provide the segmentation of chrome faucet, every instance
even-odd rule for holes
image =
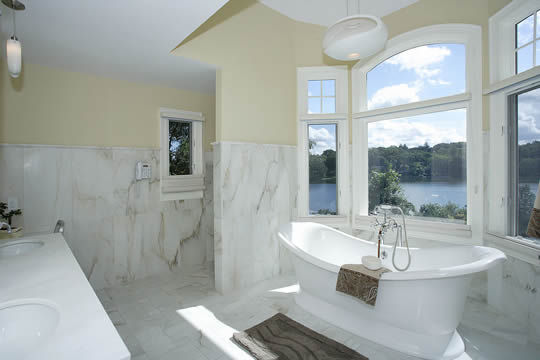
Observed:
[[[411,256],[408,241],[405,220],[405,215],[402,209],[398,206],[386,205],[377,205],[374,209],[371,215],[375,215],[375,219],[372,224],[373,227],[379,226],[378,235],[378,257],[384,259],[387,257],[386,251],[380,252],[380,245],[384,243],[384,237],[387,231],[396,229],[396,239],[393,246],[392,264],[397,271],[405,271],[409,268],[411,261]],[[402,268],[398,267],[395,262],[396,250],[398,243],[400,247],[406,246],[407,256],[407,265]],[[402,218],[402,225],[395,220],[391,214],[395,211],[399,212]],[[383,214],[383,221],[381,222],[377,216],[381,210]],[[389,211],[390,215],[387,214]]]
[[[7,233],[11,233],[12,231],[11,225],[8,225],[10,224],[4,222],[0,222],[0,229],[2,229],[5,225],[7,228]]]
[[[377,216],[371,225],[374,227],[378,227],[378,242],[384,245],[384,237],[388,230],[391,230],[402,227],[393,217],[388,215],[387,212],[393,208],[388,205],[378,205],[371,214],[376,216],[382,211],[383,217],[382,223]]]

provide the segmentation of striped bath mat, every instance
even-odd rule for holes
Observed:
[[[352,360],[368,360],[368,358],[347,347],[312,330],[302,325],[282,314],[278,313],[272,317],[251,328],[233,335],[233,339],[253,356],[256,360],[343,360],[347,359]]]

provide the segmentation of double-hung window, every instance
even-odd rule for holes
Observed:
[[[160,178],[161,200],[178,200],[198,198],[202,198],[204,189],[203,164],[202,132],[204,117],[201,113],[162,108],[160,108],[160,145],[161,149],[160,164]]]
[[[488,162],[489,166],[487,174],[488,182],[486,209],[488,209],[487,238],[496,245],[513,252],[522,259],[537,264],[540,254],[540,240],[534,230],[529,224],[538,195],[540,178],[540,67],[540,47],[539,6],[538,1],[526,0],[515,0],[502,9],[490,19],[490,74],[491,84],[484,94],[489,95],[490,111],[490,124]]]
[[[353,159],[354,227],[368,229],[369,214],[379,205],[385,204],[399,206],[409,218],[411,229],[424,232],[428,229],[460,238],[470,237],[473,230],[482,231],[481,215],[475,214],[482,209],[482,197],[478,190],[482,185],[481,155],[482,149],[481,80],[480,29],[472,25],[436,25],[407,33],[391,40],[385,51],[366,63],[353,67]]]
[[[297,99],[298,117],[298,169],[299,189],[298,208],[300,218],[340,225],[348,222],[349,209],[348,190],[349,183],[348,158],[348,67],[338,66],[336,67],[310,67],[297,69],[297,83],[298,95]]]

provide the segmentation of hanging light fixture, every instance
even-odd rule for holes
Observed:
[[[323,51],[329,56],[335,59],[345,61],[356,60],[368,57],[378,52],[384,48],[388,37],[388,32],[386,26],[378,16],[356,14],[358,15],[348,16],[338,21],[327,29],[323,42]],[[358,10],[360,9],[359,0],[358,2]]]
[[[13,25],[14,29],[13,34],[7,41],[6,47],[7,57],[8,72],[12,78],[18,78],[21,72],[22,68],[22,54],[21,45],[20,41],[16,38],[16,32],[15,11],[20,11],[25,9],[25,5],[20,2],[16,0],[2,0],[3,4],[12,9],[13,19]]]

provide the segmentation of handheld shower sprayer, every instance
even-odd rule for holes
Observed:
[[[391,205],[377,205],[372,213],[374,215],[378,215],[381,211],[385,217],[382,223],[377,219],[375,221],[376,225],[380,226],[379,233],[378,256],[380,252],[380,243],[383,236],[387,229],[396,229],[396,238],[393,246],[392,263],[395,269],[399,271],[405,271],[409,268],[411,261],[411,257],[406,228],[405,218],[403,210],[400,207]],[[405,267],[401,268],[396,265],[395,259],[398,241],[402,248],[404,243],[407,250],[407,264]],[[402,225],[390,216],[396,211],[399,212],[402,218]]]

